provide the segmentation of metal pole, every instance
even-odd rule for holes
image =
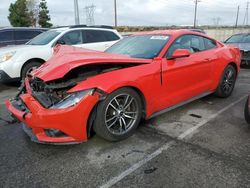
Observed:
[[[249,2],[247,2],[247,6],[246,15],[246,25],[248,25],[248,12],[249,6]]]
[[[238,6],[237,11],[236,21],[235,28],[237,28],[238,24],[239,14],[239,10],[240,6]]]
[[[74,5],[75,19],[75,24],[78,25],[80,24],[79,17],[79,11],[78,4],[78,0],[74,0]]]
[[[116,0],[114,0],[114,6],[115,20],[115,27],[117,27],[117,4]]]
[[[197,14],[197,10],[198,0],[195,0],[195,9],[194,22],[194,28],[196,28],[196,24]]]

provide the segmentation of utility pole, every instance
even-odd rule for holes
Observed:
[[[194,3],[195,3],[195,7],[194,20],[194,28],[196,28],[197,18],[197,13],[198,3],[202,1],[198,0],[195,0]]]
[[[115,27],[117,27],[117,4],[116,0],[114,0],[114,7],[115,21]]]
[[[235,27],[236,29],[238,25],[239,13],[240,6],[238,5],[236,19]]]
[[[244,18],[243,25],[248,25],[248,14],[249,4],[249,0],[247,3],[246,10]]]
[[[80,24],[79,17],[79,13],[78,0],[74,0],[74,5],[75,19],[75,24],[78,25]]]

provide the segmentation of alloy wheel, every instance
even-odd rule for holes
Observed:
[[[227,94],[231,92],[234,86],[235,78],[235,74],[233,70],[229,69],[228,69],[224,76],[222,86],[223,91]]]
[[[134,125],[135,124],[138,117],[139,110],[138,108],[138,104],[134,97],[128,94],[122,94],[115,96],[109,103],[106,108],[105,113],[105,124],[109,132],[113,134],[120,135],[126,134]]]

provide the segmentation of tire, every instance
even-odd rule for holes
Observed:
[[[33,70],[41,66],[43,64],[39,62],[31,62],[27,64],[23,67],[21,74],[21,78],[22,80],[25,79],[25,78],[27,75],[29,73]]]
[[[109,141],[120,141],[125,139],[131,136],[139,125],[142,115],[142,104],[141,99],[138,93],[134,90],[130,88],[121,88],[108,95],[108,97],[97,106],[97,112],[93,127],[94,130],[97,135]]]
[[[215,93],[218,97],[225,98],[229,97],[232,93],[235,85],[237,75],[236,70],[232,65],[228,65],[225,69],[222,75],[218,86]]]
[[[244,112],[244,116],[247,123],[250,124],[250,114],[248,105],[249,99],[246,101]]]

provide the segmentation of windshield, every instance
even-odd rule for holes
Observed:
[[[158,55],[169,40],[170,37],[165,35],[144,35],[142,36],[133,36],[127,37],[123,39],[106,50],[106,52],[111,53],[121,54],[128,55],[135,58],[153,59],[153,58],[158,56]]]
[[[56,37],[61,33],[58,31],[51,30],[46,32],[45,32],[39,35],[28,42],[27,44],[32,45],[45,45],[49,43]]]
[[[226,41],[225,43],[243,43],[243,41],[244,35],[234,35],[227,40]]]

